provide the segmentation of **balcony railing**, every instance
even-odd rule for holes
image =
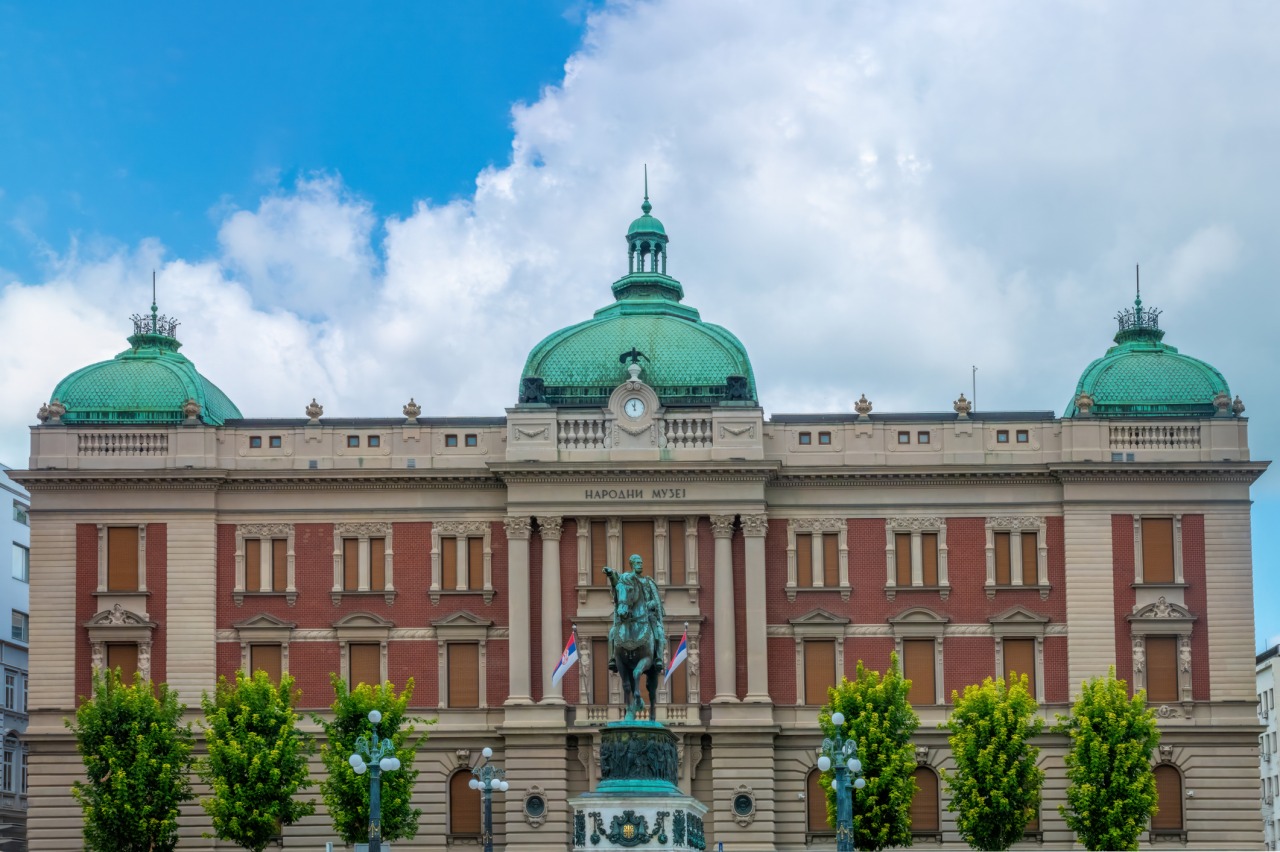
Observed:
[[[128,433],[106,432],[82,432],[77,434],[77,448],[79,456],[101,457],[106,456],[164,456],[168,454],[168,434],[160,432],[136,432]]]
[[[1197,449],[1201,446],[1199,425],[1112,425],[1110,429],[1110,448],[1120,450],[1147,449]]]

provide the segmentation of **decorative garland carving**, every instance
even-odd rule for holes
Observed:
[[[802,518],[790,520],[792,530],[797,533],[828,532],[840,532],[845,530],[847,526],[845,519],[841,518]]]
[[[261,523],[259,524],[244,524],[236,526],[238,534],[246,538],[286,537],[294,534],[294,525],[290,523]]]
[[[335,524],[335,534],[341,537],[384,537],[391,535],[392,525],[387,522],[352,522]]]
[[[920,516],[922,517],[891,517],[886,519],[886,524],[889,529],[894,530],[940,530],[944,525],[944,520],[940,517]]]
[[[93,616],[88,623],[89,626],[154,626],[151,622],[124,608],[117,602],[111,609],[102,611]]]
[[[995,516],[987,519],[987,528],[994,529],[1010,529],[1033,530],[1041,528],[1044,524],[1044,518],[1033,516]]]
[[[435,524],[435,531],[442,536],[484,536],[489,530],[489,523],[485,521],[442,521]]]

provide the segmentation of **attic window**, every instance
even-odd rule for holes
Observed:
[[[368,447],[372,448],[376,448],[380,447],[380,436],[376,435],[371,435],[367,437],[367,443]]]
[[[466,434],[465,437],[465,446],[470,447],[478,447],[478,436],[475,434]]]
[[[277,449],[282,447],[282,436],[269,436],[269,447]]]
[[[820,432],[819,435],[819,441],[818,441],[820,445],[831,445],[831,432]]]
[[[252,449],[258,449],[262,447],[262,436],[251,436],[249,439],[249,447]]]
[[[450,434],[445,436],[445,447],[458,447],[458,436],[455,434]]]
[[[998,430],[996,434],[996,443],[1005,444],[1009,443],[1009,434],[1008,430]]]
[[[1016,443],[1023,444],[1029,443],[1029,430],[1016,430]]]
[[[360,437],[357,435],[347,435],[347,448],[358,448],[360,445]]]
[[[812,434],[809,432],[799,432],[799,445],[810,445],[812,442]]]

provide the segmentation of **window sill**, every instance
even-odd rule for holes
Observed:
[[[432,589],[430,592],[430,597],[433,604],[438,604],[441,597],[477,595],[483,595],[484,601],[486,605],[491,603],[495,595],[495,591],[491,588],[481,590],[461,589]],[[394,598],[394,593],[390,593]]]
[[[942,831],[938,830],[912,830],[911,833],[913,843],[920,841],[932,841],[940,845],[943,839]]]
[[[392,589],[384,590],[374,590],[339,590],[331,591],[331,602],[335,607],[340,604],[344,596],[360,598],[365,598],[377,596],[382,596],[388,606],[393,605],[396,595],[396,590]]]
[[[839,592],[842,601],[849,601],[852,590],[851,586],[810,586],[788,585],[786,591],[788,601],[795,601],[797,594],[826,593]]]
[[[1000,584],[996,585],[987,585],[985,588],[988,600],[994,600],[998,592],[1034,591],[1038,591],[1041,600],[1047,600],[1049,596],[1052,586],[1048,584],[1034,584],[1030,585],[1026,584],[1017,585],[1011,584]]]
[[[1190,584],[1186,582],[1136,582],[1129,584],[1132,589],[1186,589],[1190,588]]]
[[[1156,843],[1164,842],[1185,843],[1187,842],[1188,835],[1186,830],[1162,829],[1157,829],[1149,831],[1149,842]]]
[[[950,585],[932,585],[928,586],[924,585],[914,585],[910,586],[885,586],[885,595],[887,600],[894,601],[897,594],[904,593],[919,593],[938,594],[941,600],[945,601],[949,599],[950,591]]]
[[[241,591],[233,592],[233,600],[237,607],[242,606],[245,598],[285,598],[287,605],[291,607],[295,605],[297,598],[297,590],[278,591]]]
[[[99,589],[92,593],[95,597],[108,596],[130,596],[151,597],[151,590],[115,590]]]

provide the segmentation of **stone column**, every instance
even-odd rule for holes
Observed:
[[[715,597],[714,616],[715,658],[716,670],[715,674],[716,692],[712,703],[737,702],[735,608],[732,569],[732,540],[734,515],[714,515],[710,518],[715,540]]]
[[[557,665],[566,639],[561,630],[561,581],[560,544],[562,529],[562,518],[558,516],[539,516],[537,520],[542,540],[541,636],[542,648],[542,683],[543,693],[542,704],[564,704],[561,683],[552,683],[552,675]]]
[[[527,517],[509,517],[504,521],[508,543],[508,594],[507,598],[509,629],[508,653],[509,661],[509,695],[505,703],[511,705],[532,704],[530,669],[531,625],[529,602],[530,597],[529,578],[529,542],[531,534],[531,520]]]
[[[743,515],[741,519],[745,542],[745,624],[748,679],[746,701],[753,703],[766,703],[770,701],[768,686],[767,621],[765,566],[765,538],[767,534],[767,516],[761,515]],[[815,534],[815,552],[821,553],[821,535]]]

